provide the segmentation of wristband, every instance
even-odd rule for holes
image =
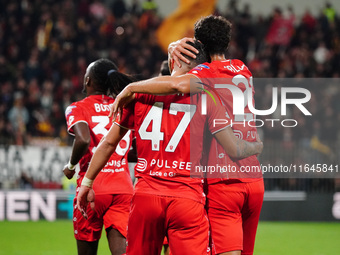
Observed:
[[[71,164],[70,160],[67,165],[67,166],[69,169],[70,170],[75,170],[76,166],[76,165]]]
[[[83,180],[82,181],[81,185],[88,186],[86,187],[92,188],[93,180],[90,179],[84,176]]]

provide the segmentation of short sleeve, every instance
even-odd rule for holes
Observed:
[[[205,94],[207,99],[207,117],[208,127],[211,133],[214,134],[222,130],[231,125],[231,120],[228,116],[227,111],[225,107],[222,103],[218,96],[215,95],[217,94],[211,93],[211,95],[207,94]]]
[[[85,115],[85,112],[79,104],[75,103],[72,104],[66,108],[65,112],[65,116],[67,125],[67,130],[69,134],[74,135],[73,126],[78,123],[81,122],[88,124],[88,122]]]

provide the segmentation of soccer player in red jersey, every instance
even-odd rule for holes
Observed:
[[[223,154],[223,150],[216,140],[212,139],[208,161],[208,165],[227,165],[234,168],[237,172],[230,172],[225,176],[207,176],[207,210],[211,227],[212,249],[213,254],[244,255],[249,255],[253,254],[256,232],[263,200],[264,187],[260,165],[255,155],[241,160],[231,160],[228,155]],[[255,116],[251,113],[248,103],[248,95],[252,96],[251,103],[254,107],[254,90],[251,73],[242,61],[235,59],[225,59],[224,55],[229,43],[231,31],[231,24],[225,19],[213,16],[199,20],[195,25],[195,37],[203,43],[211,58],[210,69],[199,68],[189,71],[206,83],[214,78],[219,78],[212,82],[226,84],[218,81],[228,81],[226,85],[216,85],[216,89],[226,108],[228,115],[232,117],[232,128],[235,134],[240,138],[250,142],[256,140],[257,131],[254,122]],[[240,106],[245,112],[241,115],[234,115],[234,109],[238,99],[235,91],[241,91],[241,95],[246,103]],[[216,29],[219,33],[212,32],[212,28]],[[246,169],[254,171],[247,172]]]
[[[203,94],[192,95],[155,96],[142,94],[135,94],[131,103],[121,116],[122,120],[112,127],[94,155],[79,192],[77,204],[80,210],[93,200],[92,183],[101,167],[103,166],[118,142],[120,137],[124,135],[128,128],[135,128],[138,159],[136,167],[136,175],[138,179],[135,189],[128,225],[128,240],[127,254],[160,254],[164,236],[167,235],[172,254],[207,254],[208,238],[208,222],[204,211],[205,196],[203,192],[202,177],[190,178],[191,167],[199,164],[203,147],[203,137],[207,130],[214,135],[231,156],[242,158],[262,152],[262,142],[250,143],[237,139],[228,124],[214,125],[214,120],[225,118],[225,108],[215,104],[207,96],[207,114],[203,113],[201,105]],[[173,75],[179,74],[179,70],[174,70]],[[200,43],[196,42],[196,47],[202,47]],[[194,67],[190,66],[184,73]]]
[[[97,254],[97,249],[102,230],[103,224],[105,227],[110,249],[112,254],[124,254],[126,250],[126,237],[128,217],[133,190],[132,183],[128,168],[127,155],[131,145],[131,131],[125,135],[108,161],[108,163],[103,167],[94,184],[93,188],[96,193],[96,207],[94,211],[86,207],[87,220],[83,218],[80,212],[74,206],[74,214],[73,219],[74,233],[77,243],[78,254]],[[123,87],[133,80],[125,75],[118,72],[115,64],[107,59],[99,59],[88,66],[84,78],[84,91],[88,97],[82,100],[71,104],[66,110],[66,118],[69,133],[75,136],[72,151],[69,162],[64,168],[64,173],[70,180],[75,173],[75,167],[79,162],[80,170],[77,180],[77,195],[82,180],[84,176],[92,156],[102,137],[106,135],[109,129],[112,125],[112,119],[107,116],[114,99],[108,95],[115,95],[119,93]],[[76,197],[73,204],[76,205]]]
[[[229,159],[233,155],[226,155],[217,143],[212,139],[208,161],[208,165],[226,165],[235,167],[237,174],[230,174],[226,176],[209,176],[207,195],[207,207],[211,228],[211,233],[213,245],[213,254],[244,255],[253,254],[256,231],[263,200],[264,188],[260,165],[255,155],[239,161]],[[251,73],[241,60],[227,60],[224,55],[228,47],[231,35],[231,23],[222,17],[208,16],[198,21],[195,25],[195,38],[202,42],[211,59],[211,63],[205,63],[193,69],[187,74],[174,78],[158,77],[146,82],[133,83],[126,87],[118,97],[113,107],[113,112],[116,112],[129,101],[132,93],[143,93],[164,94],[197,92],[196,86],[190,86],[190,80],[194,76],[199,78],[203,84],[214,85],[218,78],[224,78],[223,84],[216,87],[219,95],[226,108],[228,116],[233,116],[233,96],[230,90],[241,89],[241,97],[245,97],[245,101],[248,102],[247,93],[254,93]],[[232,118],[234,131],[237,136],[248,141],[256,140],[257,133],[256,129],[251,121],[254,117],[251,113],[248,105],[242,105],[244,112],[243,116],[236,116]],[[195,49],[184,42],[193,40],[186,38],[170,46],[176,57],[171,62],[170,69],[174,61],[179,65],[178,59],[186,61],[183,54],[192,56]],[[252,167],[256,173],[243,173],[239,170]],[[155,84],[159,84],[156,88]]]

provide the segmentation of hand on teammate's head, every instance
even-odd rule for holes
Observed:
[[[169,45],[168,50],[170,58],[172,58],[177,66],[180,67],[182,66],[180,62],[180,60],[188,64],[190,64],[190,60],[187,59],[183,54],[193,58],[196,59],[196,55],[192,52],[199,53],[197,49],[191,45],[186,42],[190,42],[194,43],[194,39],[192,38],[185,37],[175,42],[173,42]]]

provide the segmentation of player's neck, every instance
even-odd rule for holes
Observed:
[[[103,92],[99,91],[94,91],[90,93],[89,92],[87,96],[98,95],[107,95]]]
[[[226,60],[225,55],[223,54],[214,54],[209,57],[211,57],[211,61],[221,61]]]
[[[184,73],[182,69],[181,71],[181,69],[177,67],[178,68],[175,67],[172,72],[171,75],[172,76],[179,76],[185,74],[185,71]]]

